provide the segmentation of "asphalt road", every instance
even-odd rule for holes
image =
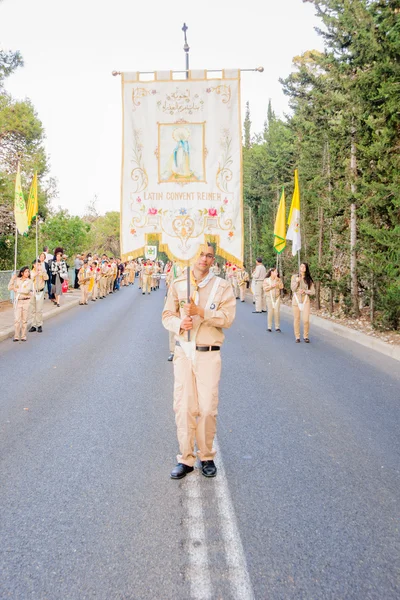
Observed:
[[[172,403],[172,365],[166,361],[169,337],[160,324],[164,290],[145,297],[132,287],[101,301],[71,310],[45,323],[43,334],[30,334],[26,344],[13,344],[9,339],[0,344],[0,511],[0,599],[79,600],[305,599],[399,600],[400,591],[400,368],[396,361],[317,328],[310,329],[311,344],[295,344],[290,319],[282,317],[282,334],[267,332],[265,315],[252,315],[252,305],[238,303],[237,318],[224,344],[218,432],[217,479],[208,481],[197,471],[178,483],[168,478],[177,452]]]

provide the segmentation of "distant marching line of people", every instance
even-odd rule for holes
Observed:
[[[75,276],[74,289],[80,289],[80,305],[87,305],[89,300],[93,302],[102,299],[126,286],[133,285],[138,278],[138,288],[144,296],[160,288],[160,279],[165,277],[167,291],[171,282],[181,275],[182,271],[177,263],[152,260],[141,258],[124,261],[118,258],[108,257],[105,253],[101,256],[89,253],[77,254],[74,263]],[[14,292],[14,341],[26,341],[28,320],[32,320],[29,332],[43,332],[43,308],[46,286],[48,293],[48,299],[60,308],[61,295],[68,290],[69,277],[67,259],[62,247],[57,247],[52,256],[46,246],[30,267],[25,265],[11,279],[7,289]],[[211,268],[215,275],[223,277],[230,282],[235,296],[239,301],[244,302],[246,289],[250,288],[255,306],[254,314],[268,313],[267,326],[268,332],[272,332],[273,321],[276,332],[281,332],[280,323],[281,291],[284,287],[277,268],[273,267],[267,271],[260,256],[250,278],[249,271],[227,261],[222,267],[216,262]],[[300,344],[300,325],[303,321],[303,341],[309,344],[310,297],[315,295],[314,283],[307,263],[301,263],[300,272],[292,275],[291,286],[295,341]],[[172,361],[174,353],[174,340],[170,334],[170,354],[167,360]]]

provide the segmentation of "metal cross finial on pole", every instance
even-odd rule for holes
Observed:
[[[190,77],[189,76],[189,52],[190,48],[188,44],[187,39],[186,31],[188,30],[188,26],[184,22],[182,29],[184,33],[184,44],[183,48],[185,53],[186,63],[186,78]]]

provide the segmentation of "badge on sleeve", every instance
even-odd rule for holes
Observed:
[[[216,308],[215,304],[214,303],[210,305],[210,309],[213,310]]]

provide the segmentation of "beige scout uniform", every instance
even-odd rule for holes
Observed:
[[[247,285],[246,285],[249,280],[249,274],[243,269],[239,269],[237,276],[237,279],[239,290],[240,301],[243,302],[245,301],[245,296]]]
[[[135,267],[133,262],[131,261],[127,264],[126,268],[128,271],[128,284],[132,284],[134,283],[135,275]]]
[[[303,319],[303,335],[304,339],[308,339],[309,333],[310,297],[308,296],[315,295],[315,288],[313,282],[309,290],[306,281],[301,276],[299,282],[297,282],[298,274],[293,274],[291,280],[291,289],[293,293],[292,304],[294,319],[294,333],[296,339],[300,339],[300,316],[302,313]],[[300,294],[298,290],[304,290],[306,294]]]
[[[272,321],[274,316],[275,329],[280,329],[280,290],[283,289],[283,283],[278,276],[275,280],[270,277],[264,280],[263,285],[264,292],[266,296],[266,300],[268,312],[268,329],[272,329]],[[275,282],[275,287],[272,286]]]
[[[93,267],[94,273],[94,281],[92,295],[92,300],[96,300],[98,299],[99,287],[101,275],[101,271],[100,267],[96,266],[98,267]]]
[[[81,267],[78,274],[78,282],[80,287],[81,295],[80,300],[80,304],[87,304],[89,285],[91,277],[91,272],[90,267]]]
[[[32,316],[32,327],[39,327],[43,325],[43,311],[44,295],[45,283],[49,278],[45,268],[44,264],[40,266],[37,273],[34,267],[31,272],[31,278],[33,283],[34,291],[31,302]]]
[[[104,262],[100,267],[101,271],[100,270],[101,275],[100,280],[100,298],[104,298],[107,294],[108,270],[109,271],[108,263]]]
[[[26,340],[27,325],[29,310],[30,300],[33,294],[33,283],[31,279],[27,279],[23,280],[22,278],[17,278],[9,283],[8,288],[9,290],[13,290],[15,295],[14,306],[14,326],[15,328],[14,339],[19,339]]]
[[[267,309],[266,298],[263,287],[263,282],[266,276],[266,270],[263,264],[257,264],[257,265],[252,275],[254,281],[255,291],[255,312],[266,312]]]
[[[198,289],[199,300],[198,305],[204,309],[204,320],[198,316],[193,316],[193,328],[190,333],[191,340],[189,343],[187,333],[180,329],[181,322],[185,317],[183,307],[187,300],[187,289],[186,272],[171,283],[162,317],[162,322],[165,328],[175,333],[176,339],[180,346],[175,346],[174,365],[174,409],[180,453],[177,458],[178,462],[192,467],[196,460],[194,445],[196,440],[198,450],[197,455],[201,461],[213,460],[215,453],[213,442],[216,431],[216,420],[218,404],[218,390],[221,368],[221,357],[219,351],[198,351],[195,347],[221,347],[224,340],[223,328],[230,328],[235,316],[236,303],[230,283],[218,277],[214,277],[202,288]],[[191,295],[196,290],[192,286]]]
[[[147,265],[143,268],[142,275],[142,293],[145,294],[147,290],[148,295],[149,294],[150,294],[152,288],[153,270],[153,266],[151,265]]]

